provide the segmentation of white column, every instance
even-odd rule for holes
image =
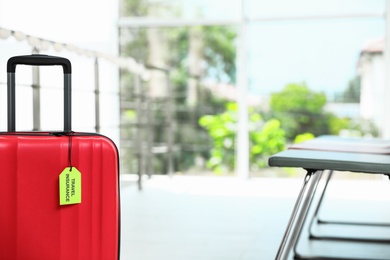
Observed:
[[[249,122],[248,111],[247,94],[248,90],[247,81],[247,71],[246,67],[247,63],[247,50],[246,46],[247,36],[247,22],[245,14],[245,0],[242,0],[242,15],[241,22],[239,30],[239,43],[237,47],[237,79],[238,101],[238,124],[237,129],[236,152],[236,176],[245,179],[249,178],[249,135],[248,126]]]
[[[386,7],[386,15],[385,17],[386,21],[385,40],[384,49],[384,58],[385,76],[383,92],[383,111],[390,111],[390,0],[387,0]],[[390,137],[390,117],[388,113],[383,113],[383,125],[382,138],[389,139]]]

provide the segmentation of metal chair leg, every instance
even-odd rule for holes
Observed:
[[[322,171],[311,170],[307,170],[307,173],[304,179],[303,185],[296,201],[284,235],[280,246],[276,256],[276,260],[283,260],[287,259],[293,247],[296,242],[304,222],[311,203],[316,190],[317,186],[322,174]],[[311,177],[314,175],[313,179]]]
[[[320,197],[318,205],[312,218],[309,230],[310,238],[313,239],[341,240],[347,240],[365,242],[390,242],[389,238],[377,238],[347,237],[332,236],[326,235],[328,236],[322,235],[324,236],[315,235],[313,231],[314,225],[337,225],[361,226],[384,227],[390,227],[390,223],[386,222],[386,223],[359,222],[339,221],[334,220],[330,221],[321,219],[319,215],[319,210],[325,196],[324,196],[329,182],[333,174],[333,171],[331,171],[327,179],[323,192]],[[389,178],[390,180],[390,175]]]

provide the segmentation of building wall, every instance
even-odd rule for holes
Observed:
[[[361,96],[360,113],[361,117],[368,120],[372,120],[378,128],[380,133],[384,132],[383,131],[384,127],[383,117],[389,114],[383,109],[386,101],[384,95],[383,96],[385,85],[385,77],[384,73],[385,69],[384,59],[382,53],[363,53],[360,58],[359,62],[358,71],[361,77]]]

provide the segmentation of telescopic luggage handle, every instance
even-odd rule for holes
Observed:
[[[7,63],[7,106],[8,128],[8,132],[15,132],[15,77],[16,65],[48,66],[59,65],[63,67],[64,77],[64,132],[71,132],[71,64],[69,60],[65,58],[61,57],[37,54],[30,55],[20,56],[15,56],[10,58]]]

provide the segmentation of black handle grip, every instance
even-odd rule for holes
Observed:
[[[15,75],[16,65],[20,64],[21,65],[46,66],[60,65],[63,67],[64,75],[64,132],[71,132],[71,64],[69,60],[65,58],[60,57],[36,54],[32,54],[34,55],[16,56],[12,57],[8,60],[7,65],[7,104],[8,112],[7,110],[8,124],[8,132],[15,132]]]
[[[7,65],[7,72],[10,73],[15,73],[16,67],[17,64],[24,65],[49,66],[55,65],[59,65],[63,67],[64,74],[71,74],[71,64],[69,60],[65,58],[61,57],[45,55],[37,54],[32,54],[34,55],[16,56],[12,57],[8,60]]]

